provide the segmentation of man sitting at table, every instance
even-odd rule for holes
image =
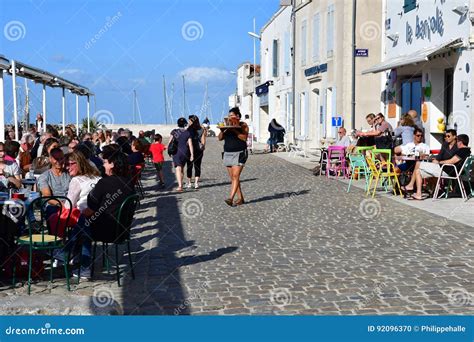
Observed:
[[[0,191],[6,191],[9,184],[13,184],[16,188],[21,188],[21,171],[18,165],[15,161],[9,161],[5,160],[6,153],[5,152],[5,144],[2,142],[0,142]]]
[[[440,160],[434,159],[433,162],[425,162],[419,163],[419,167],[415,169],[412,179],[415,179],[417,189],[416,194],[412,196],[413,199],[420,200],[424,199],[422,196],[422,182],[424,178],[439,177],[441,174],[441,169],[443,164],[454,165],[458,173],[460,172],[465,160],[471,155],[471,150],[468,146],[469,142],[469,137],[464,134],[457,135],[457,145],[458,149],[455,154],[451,158],[444,160]],[[455,176],[456,172],[453,167],[448,167],[443,169],[443,174],[446,174],[450,176]]]
[[[414,156],[417,154],[420,156],[429,155],[430,151],[430,147],[426,144],[422,142],[423,140],[423,131],[419,128],[415,126],[414,133],[414,142],[403,145],[401,152],[403,156]],[[398,169],[403,172],[407,171],[414,170],[416,164],[416,160],[409,160],[404,163],[397,165]]]
[[[351,143],[350,137],[346,135],[347,132],[345,128],[343,127],[339,127],[338,132],[338,138],[334,145],[335,146],[340,146],[345,147],[347,148]]]

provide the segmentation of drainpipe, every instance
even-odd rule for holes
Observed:
[[[296,145],[296,128],[295,124],[296,112],[296,77],[295,73],[296,69],[296,63],[295,59],[296,49],[296,13],[295,9],[296,5],[296,1],[292,0],[292,12],[291,16],[292,22],[292,61],[292,119],[293,133],[292,142]]]
[[[354,130],[355,128],[355,106],[356,104],[355,99],[356,99],[355,95],[356,89],[355,90],[356,78],[356,59],[355,55],[356,45],[356,16],[357,4],[357,0],[353,0],[352,21],[352,92],[351,115],[351,129]]]

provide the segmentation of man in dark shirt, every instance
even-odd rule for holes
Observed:
[[[418,200],[423,198],[422,197],[421,193],[423,178],[439,177],[441,174],[442,165],[454,165],[454,167],[444,167],[443,172],[452,177],[456,176],[456,173],[460,173],[462,171],[462,167],[465,161],[471,154],[471,150],[468,146],[469,142],[469,136],[462,134],[457,137],[457,151],[450,159],[438,161],[436,158],[432,163],[427,162],[421,163],[419,168],[414,173],[414,177],[416,181],[417,191],[413,198]]]
[[[455,155],[458,149],[456,141],[457,136],[457,132],[453,129],[448,129],[450,130],[447,130],[444,137],[445,141],[442,145],[442,147],[440,153],[436,156],[436,160],[440,161],[449,159]]]
[[[456,130],[450,129],[445,132],[444,140],[445,140],[443,144],[440,152],[435,158],[435,162],[439,162],[441,161],[448,160],[454,156],[458,149],[456,141],[457,134]],[[422,163],[419,161],[417,161],[414,168],[412,177],[409,183],[406,185],[405,190],[412,191],[414,187],[416,180],[415,176],[420,167]],[[427,166],[425,162],[425,166]]]

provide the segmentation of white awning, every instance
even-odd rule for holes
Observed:
[[[462,45],[462,38],[457,38],[436,46],[430,47],[425,48],[408,55],[404,55],[395,57],[387,60],[372,67],[361,72],[363,74],[376,73],[387,70],[392,69],[406,65],[422,62],[428,61],[429,57],[434,54],[441,52],[449,48],[460,46]]]

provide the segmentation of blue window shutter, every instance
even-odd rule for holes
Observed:
[[[312,53],[313,61],[314,62],[318,61],[320,57],[319,54],[320,45],[319,47],[320,35],[320,17],[319,13],[318,13],[314,15],[313,20],[313,49]]]

